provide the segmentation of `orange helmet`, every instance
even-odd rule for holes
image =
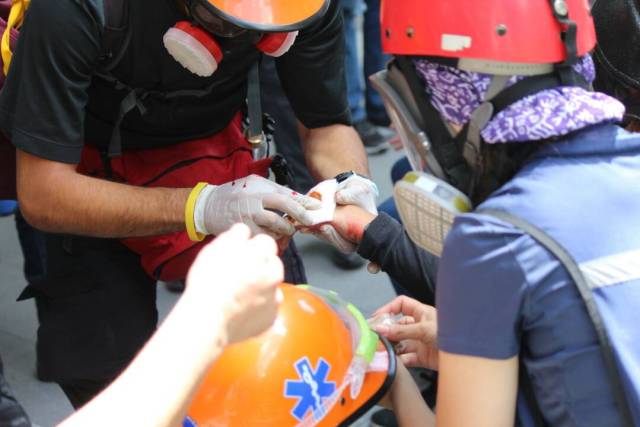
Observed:
[[[383,51],[398,55],[413,55],[461,58],[473,61],[482,60],[487,68],[486,62],[500,62],[503,70],[511,74],[523,74],[503,64],[552,64],[569,60],[568,55],[581,56],[589,52],[595,45],[596,39],[593,21],[589,9],[588,0],[458,0],[408,0],[400,2],[396,0],[382,0],[381,13],[383,40]],[[497,74],[500,67],[478,69],[478,65],[468,70]],[[575,51],[568,53],[567,46]],[[458,65],[462,69],[470,68]],[[527,74],[540,74],[533,72]]]
[[[330,0],[180,0],[184,7],[203,27],[214,34],[223,35],[231,28],[257,31],[262,32],[290,32],[299,30],[310,25],[323,16],[329,7]],[[224,27],[229,27],[222,31]]]
[[[228,347],[211,368],[192,402],[183,426],[187,427],[218,426],[329,426],[346,425],[361,415],[383,397],[392,383],[395,373],[395,356],[389,343],[379,337],[370,329],[361,313],[352,305],[345,302],[333,292],[305,286],[282,285],[283,300],[275,324],[262,335]]]

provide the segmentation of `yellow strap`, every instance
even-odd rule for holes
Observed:
[[[202,241],[205,237],[205,235],[197,232],[195,227],[194,216],[196,202],[198,197],[201,192],[208,184],[204,182],[200,182],[194,187],[190,193],[185,206],[185,223],[188,236],[191,241],[197,242]]]
[[[3,72],[5,76],[8,74],[9,69],[12,58],[12,53],[10,45],[10,39],[11,29],[18,29],[23,24],[25,13],[30,4],[30,0],[13,0],[9,15],[7,22],[7,26],[2,36],[2,39],[0,43],[0,51],[3,62]]]

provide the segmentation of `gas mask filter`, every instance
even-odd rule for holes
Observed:
[[[397,182],[394,188],[394,199],[402,221],[412,241],[422,248],[436,256],[441,256],[444,241],[453,223],[455,216],[472,210],[472,202],[465,194],[443,180],[426,173],[413,171],[406,174],[403,179]]]
[[[223,58],[223,51],[211,32],[205,30],[203,26],[187,21],[180,21],[166,32],[163,38],[164,46],[173,58],[192,73],[202,77],[209,77],[216,71]],[[298,31],[285,33],[265,33],[256,44],[256,48],[269,56],[276,57],[284,55],[294,44]]]

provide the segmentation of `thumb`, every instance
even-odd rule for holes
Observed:
[[[412,324],[397,324],[381,326],[380,328],[376,328],[376,332],[377,332],[384,336],[391,341],[397,342],[409,339],[413,339],[420,340],[422,335],[422,331],[421,327],[419,323],[414,323]]]

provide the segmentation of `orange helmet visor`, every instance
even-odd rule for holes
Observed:
[[[299,30],[312,24],[324,15],[328,8],[330,1],[326,0],[202,0],[201,3],[219,16],[240,27],[251,30],[267,32],[285,32]]]

